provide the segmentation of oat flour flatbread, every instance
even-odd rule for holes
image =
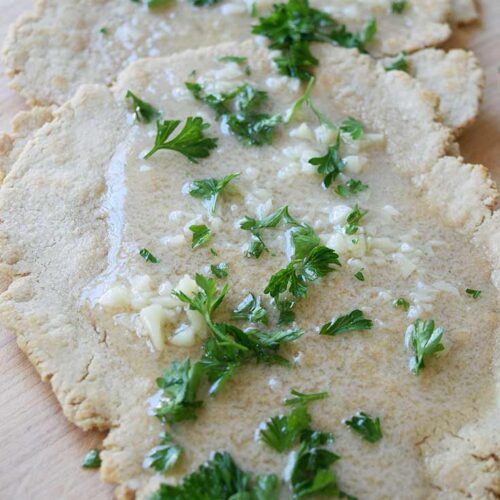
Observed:
[[[168,55],[181,50],[250,38],[251,26],[258,21],[250,16],[252,3],[241,0],[225,1],[211,7],[199,8],[184,0],[180,0],[170,7],[149,10],[137,2],[110,0],[86,0],[77,2],[46,0],[38,0],[33,11],[25,14],[14,24],[8,36],[4,50],[5,67],[12,78],[12,85],[31,103],[43,104],[62,103],[72,96],[81,83],[111,83],[119,72],[139,57]],[[450,11],[450,0],[413,0],[402,14],[391,14],[390,0],[361,1],[355,2],[344,0],[329,1],[319,0],[311,4],[330,14],[353,30],[358,30],[373,16],[378,20],[378,38],[368,47],[373,55],[396,54],[403,50],[410,51],[439,44],[448,38],[450,31],[447,21]],[[264,0],[255,4],[262,16],[271,9],[272,1]]]
[[[315,428],[336,434],[334,449],[342,458],[333,466],[342,489],[360,498],[492,498],[500,493],[498,461],[498,295],[500,260],[498,214],[491,216],[497,193],[485,170],[445,155],[453,135],[435,119],[436,98],[403,72],[386,72],[370,58],[348,50],[324,46],[314,47],[321,61],[312,95],[315,106],[335,124],[350,116],[364,123],[365,135],[359,140],[343,137],[341,151],[347,165],[336,183],[355,177],[370,187],[347,199],[321,187],[321,177],[308,160],[324,154],[333,133],[305,109],[286,127],[281,124],[271,145],[245,146],[216,121],[213,111],[194,99],[183,85],[190,78],[214,91],[229,91],[246,80],[269,93],[268,113],[284,113],[303,92],[294,81],[276,74],[267,49],[247,41],[137,62],[125,71],[111,90],[103,85],[84,85],[26,144],[6,178],[0,192],[1,276],[0,318],[3,325],[17,334],[19,344],[45,380],[50,382],[67,418],[83,429],[110,429],[102,454],[101,478],[120,484],[119,497],[136,490],[140,499],[164,481],[174,481],[208,458],[213,450],[229,451],[240,466],[253,472],[282,474],[288,459],[254,438],[257,427],[271,416],[284,412],[283,401],[292,387],[304,392],[328,391],[331,396],[310,406]],[[337,250],[342,267],[312,285],[296,307],[297,325],[305,330],[304,336],[280,350],[293,364],[292,368],[251,363],[239,369],[215,399],[199,389],[204,403],[196,421],[178,423],[172,432],[186,450],[184,460],[167,478],[143,468],[143,458],[158,441],[163,425],[148,413],[148,400],[156,393],[155,380],[172,361],[200,357],[200,341],[190,348],[174,345],[172,335],[181,322],[190,322],[181,303],[171,303],[170,287],[186,287],[186,279],[222,261],[228,263],[230,291],[218,314],[223,320],[249,291],[261,295],[271,275],[287,263],[284,225],[263,232],[270,251],[253,260],[242,254],[250,235],[237,224],[243,216],[261,217],[286,204],[294,217],[311,225],[323,243]],[[142,159],[154,142],[155,124],[137,123],[124,97],[128,89],[163,111],[163,120],[201,114],[211,125],[205,134],[219,139],[218,148],[196,165],[174,151],[159,151],[148,160]],[[429,359],[419,377],[409,372],[404,330],[419,317],[434,320],[445,329],[445,352]],[[185,190],[193,180],[230,174],[241,173],[221,199],[214,217]],[[373,321],[373,329],[330,337],[317,334],[322,324],[358,308]],[[361,409],[381,418],[384,436],[378,444],[367,443],[341,423]],[[214,233],[211,243],[216,257],[204,246],[192,251],[190,225],[208,224]],[[356,204],[367,211],[353,237],[345,233],[346,217]],[[145,310],[156,303],[164,315],[158,330],[145,320]],[[228,53],[247,57],[251,76],[236,64],[216,61]],[[139,256],[140,248],[147,248],[160,260],[155,265]],[[395,309],[393,300],[406,296],[410,310]],[[466,287],[483,291],[477,301],[465,292]],[[363,269],[365,282],[353,277]]]

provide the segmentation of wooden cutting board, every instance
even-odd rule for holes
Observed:
[[[96,472],[83,471],[80,466],[81,458],[88,449],[99,445],[104,435],[93,432],[84,433],[66,421],[48,385],[41,383],[35,370],[19,350],[12,335],[0,332],[0,500],[30,500],[34,499],[95,500],[111,498],[113,487],[100,482]],[[487,76],[484,104],[477,122],[466,131],[459,141],[466,161],[487,165],[500,186],[500,28],[500,0],[482,0],[482,22],[458,31],[445,47],[464,47],[474,50],[481,60]],[[16,112],[25,108],[24,101],[7,87],[7,80],[0,65],[0,130],[8,130],[11,118]],[[17,16],[31,7],[31,0],[0,0],[0,45],[2,44],[9,24],[15,20]]]

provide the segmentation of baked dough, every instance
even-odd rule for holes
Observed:
[[[229,53],[248,57],[252,83],[269,92],[271,112],[284,112],[302,92],[294,82],[275,73],[267,49],[248,41],[138,61],[121,74],[115,87],[85,85],[29,138],[6,178],[0,192],[1,281],[0,320],[12,332],[44,380],[49,381],[67,417],[82,429],[110,429],[102,454],[101,478],[120,484],[117,495],[124,498],[135,490],[140,499],[165,479],[141,468],[145,453],[157,444],[161,424],[147,413],[146,400],[155,393],[154,379],[175,359],[198,358],[201,347],[182,348],[167,344],[163,352],[152,351],[145,337],[97,303],[104,290],[138,275],[150,276],[154,286],[199,272],[214,260],[206,249],[191,250],[184,228],[193,220],[204,221],[215,230],[214,247],[230,268],[228,311],[248,290],[261,293],[270,275],[286,263],[281,229],[267,236],[274,253],[250,261],[241,254],[245,236],[235,223],[241,217],[288,204],[293,215],[312,224],[323,239],[332,238],[337,207],[357,203],[369,210],[359,238],[366,238],[366,250],[356,255],[341,253],[342,268],[312,288],[297,310],[297,320],[307,333],[283,352],[295,362],[295,368],[246,365],[215,399],[207,401],[197,421],[178,425],[174,433],[187,450],[183,464],[168,478],[172,481],[205,460],[213,449],[229,450],[241,466],[253,471],[281,473],[287,460],[253,439],[258,423],[283,411],[282,401],[292,387],[305,392],[328,390],[331,396],[311,407],[316,428],[336,433],[335,450],[343,457],[335,466],[342,488],[361,498],[492,498],[499,494],[498,349],[497,289],[500,285],[499,214],[491,215],[497,192],[485,169],[445,155],[454,135],[436,120],[437,99],[403,72],[387,72],[370,58],[349,50],[318,45],[314,51],[321,61],[312,95],[315,105],[336,122],[350,115],[362,121],[375,143],[362,142],[360,153],[368,163],[358,175],[370,188],[347,202],[320,187],[320,177],[307,167],[307,158],[325,148],[304,132],[318,127],[314,117],[304,113],[297,123],[280,129],[271,146],[248,147],[223,132],[212,113],[192,98],[183,88],[192,70],[207,84],[231,87],[248,77],[216,59]],[[146,162],[142,158],[154,140],[154,125],[136,124],[124,96],[128,88],[163,111],[165,120],[201,113],[211,125],[206,134],[219,137],[219,148],[196,166],[174,151],[161,151]],[[445,328],[445,354],[430,361],[419,378],[409,373],[403,333],[412,319],[393,308],[391,298],[409,296],[414,312],[434,319]],[[241,171],[236,187],[238,191],[225,200],[217,217],[210,219],[199,201],[183,194],[182,187],[194,179],[221,176]],[[334,338],[320,337],[314,328],[358,306],[375,322],[374,329]],[[369,445],[348,431],[340,421],[361,409],[381,417],[385,438],[377,445]],[[138,248],[149,247],[161,260],[153,266],[138,256]],[[468,286],[483,290],[476,302],[463,292]],[[353,279],[360,263],[365,268],[366,282]]]
[[[22,15],[11,28],[4,47],[4,61],[14,89],[18,91],[32,104],[61,104],[71,97],[81,83],[112,83],[119,72],[139,57],[168,55],[181,50],[249,38],[254,19],[249,15],[248,4],[243,0],[224,1],[209,8],[194,7],[188,0],[180,0],[167,9],[149,10],[136,2],[116,0],[83,0],[76,2],[68,0],[37,0],[33,11]],[[450,36],[450,28],[447,23],[450,11],[450,0],[412,0],[403,14],[391,14],[389,0],[360,1],[356,2],[317,0],[310,3],[329,12],[353,30],[358,29],[373,15],[377,18],[379,35],[370,48],[372,54],[398,54],[401,50],[412,51],[441,43]],[[261,13],[270,8],[273,2],[265,0],[256,3]],[[102,28],[106,28],[110,34],[100,33]]]

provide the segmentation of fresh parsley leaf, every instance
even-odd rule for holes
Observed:
[[[175,443],[171,435],[165,432],[161,434],[161,437],[160,445],[153,448],[149,451],[144,460],[143,465],[146,468],[150,468],[158,472],[164,473],[173,468],[180,458],[183,452],[183,447]]]
[[[201,117],[188,117],[184,126],[177,136],[169,141],[168,139],[177,128],[181,120],[168,120],[161,122],[157,120],[157,133],[154,146],[146,155],[145,159],[149,158],[158,151],[162,149],[173,150],[182,154],[190,161],[194,163],[198,163],[198,159],[205,158],[209,156],[211,150],[217,147],[217,139],[204,137],[204,130],[210,126],[207,122],[206,124]]]
[[[152,9],[164,7],[170,5],[171,1],[171,0],[145,0],[147,7]]]
[[[223,179],[219,180],[211,178],[200,180],[196,180],[191,183],[189,190],[189,194],[192,196],[206,201],[208,210],[211,214],[215,213],[217,202],[220,194],[231,181],[241,175],[240,173],[234,173],[226,176]]]
[[[189,230],[193,233],[192,242],[192,248],[195,249],[203,245],[209,241],[212,235],[211,230],[205,225],[190,225]]]
[[[259,90],[248,84],[243,84],[231,92],[219,94],[205,94],[202,86],[196,83],[186,82],[186,86],[195,98],[210,106],[216,113],[216,117],[225,123],[233,134],[248,145],[261,145],[271,143],[276,128],[282,120],[280,115],[270,116],[259,109],[266,103],[268,96],[266,92]]]
[[[409,73],[409,64],[406,56],[407,56],[406,52],[402,51],[399,55],[392,59],[390,63],[384,66],[386,71],[392,71],[396,70],[405,72]]]
[[[220,263],[216,265],[211,265],[210,267],[212,274],[218,278],[222,279],[227,277],[229,273],[228,272],[228,268],[229,268],[228,264],[224,263]]]
[[[294,308],[297,302],[289,300],[279,300],[275,301],[275,305],[278,311],[279,311],[279,315],[278,324],[288,324],[292,323],[295,319],[295,315]]]
[[[430,356],[436,353],[444,350],[444,346],[441,342],[444,332],[443,327],[435,327],[435,320],[424,320],[417,319],[414,324],[410,326],[407,330],[405,338],[406,344],[414,353],[413,357],[410,360],[410,368],[412,372],[418,375],[425,366],[424,361]]]
[[[478,299],[482,292],[480,291],[482,290],[476,290],[468,288],[467,287],[466,292],[467,294],[471,295],[473,299]]]
[[[402,298],[398,298],[393,301],[393,306],[396,307],[403,309],[404,311],[408,311],[410,307],[410,304],[406,299]]]
[[[160,262],[158,258],[153,255],[148,249],[144,248],[139,251],[140,256],[143,257],[146,262],[157,263],[159,263]]]
[[[262,322],[264,324],[268,324],[268,311],[262,306],[260,297],[255,297],[255,295],[250,292],[234,310],[232,314],[232,319],[247,321],[254,323]]]
[[[406,9],[409,3],[405,0],[395,0],[391,2],[391,9],[392,13],[398,14],[402,14]]]
[[[320,63],[312,54],[309,47],[310,42],[325,42],[347,47],[358,47],[361,51],[365,51],[365,45],[374,37],[376,30],[376,24],[373,19],[366,25],[360,33],[355,34],[348,32],[345,25],[339,23],[327,14],[317,9],[311,8],[307,0],[290,0],[286,3],[274,4],[270,16],[259,18],[259,24],[253,26],[252,33],[267,37],[270,41],[270,48],[280,50],[281,54],[275,61],[281,73],[304,80],[309,80],[312,76],[312,68]]]
[[[355,274],[354,276],[360,281],[365,281],[365,278],[363,273],[362,270],[361,270],[356,273]]]
[[[356,204],[354,208],[347,217],[347,223],[345,227],[345,233],[348,235],[352,235],[357,233],[359,229],[359,224],[361,220],[368,212],[367,210],[361,210],[357,204]]]
[[[292,388],[291,393],[294,397],[285,400],[285,405],[292,406],[298,405],[302,405],[306,404],[310,402],[324,399],[328,396],[328,392],[310,393],[302,393]]]
[[[341,157],[340,152],[340,134],[337,134],[337,138],[335,143],[329,147],[327,152],[324,156],[311,158],[309,163],[317,167],[318,173],[324,176],[323,180],[323,184],[327,189],[337,177],[341,173],[345,167],[345,163]]]
[[[190,0],[192,4],[198,7],[209,6],[210,6],[215,4],[220,0]]]
[[[379,418],[374,418],[363,412],[359,412],[349,420],[344,421],[345,425],[349,426],[353,430],[362,436],[368,442],[374,443],[382,439],[383,436]]]
[[[150,104],[142,100],[129,90],[128,90],[125,97],[130,101],[133,107],[136,118],[139,122],[149,123],[153,120],[160,116],[160,111],[155,108]]]
[[[304,223],[294,223],[295,225],[287,232],[294,250],[293,255],[293,259],[302,259],[309,255],[316,246],[320,245],[320,239],[311,226]]]
[[[279,453],[287,451],[298,441],[302,433],[310,428],[311,418],[305,405],[298,405],[288,416],[276,416],[267,421],[264,427],[260,431],[259,435],[261,440],[268,446],[272,448]]]
[[[107,27],[103,27],[99,29],[100,33],[106,36],[109,35],[109,29]]]
[[[362,138],[364,134],[364,128],[363,124],[354,118],[350,117],[343,121],[340,125],[339,129],[341,133],[347,134],[354,140],[358,140]]]
[[[371,320],[365,318],[362,311],[356,309],[347,315],[338,317],[335,321],[330,322],[323,325],[320,331],[320,335],[335,336],[339,334],[351,331],[357,331],[368,330],[372,328],[373,324]]]
[[[339,196],[344,197],[348,197],[352,194],[356,194],[364,191],[368,189],[368,185],[364,184],[361,180],[351,179],[344,184],[339,184],[335,187],[335,191]]]
[[[148,500],[273,500],[279,500],[279,481],[276,475],[258,476],[253,480],[250,474],[239,468],[229,453],[222,453],[216,452],[212,459],[203,464],[195,471],[184,478],[181,484],[173,485],[161,484],[158,490]]]
[[[233,62],[239,64],[245,64],[249,58],[241,56],[228,55],[228,56],[219,57],[217,61],[224,62]]]
[[[100,468],[102,461],[100,457],[100,449],[94,448],[89,451],[83,458],[81,465],[84,468],[89,469],[93,469]]]
[[[218,254],[214,248],[210,248],[210,250],[209,250],[212,255],[217,256],[218,256]]]
[[[335,496],[339,496],[340,492],[337,483],[336,474],[328,468],[341,457],[324,448],[310,447],[307,442],[303,442],[294,458],[292,465],[290,480],[293,494],[296,499],[314,495]]]
[[[169,368],[165,370],[163,376],[156,379],[156,384],[162,391],[162,396],[157,404],[153,409],[154,414],[160,421],[171,424],[185,420],[191,420],[196,419],[196,410],[204,404],[197,398],[197,394],[203,375],[203,367],[200,362],[191,364],[191,360],[187,359],[183,361],[174,361]]]
[[[318,245],[312,249],[310,253],[302,259],[294,259],[284,268],[280,270],[272,276],[264,292],[278,301],[279,296],[287,291],[297,298],[305,297],[307,294],[307,288],[309,283],[327,275],[335,270],[333,266],[341,266],[335,251],[322,245]]]
[[[245,256],[255,258],[259,258],[262,254],[264,250],[268,250],[260,235],[253,234],[252,238],[245,251]]]

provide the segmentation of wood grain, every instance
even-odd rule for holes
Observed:
[[[18,348],[12,335],[0,334],[0,435],[2,439],[0,450],[0,500],[37,499],[98,500],[112,497],[112,487],[99,482],[97,473],[84,471],[80,467],[81,458],[87,450],[99,444],[103,435],[91,432],[84,433],[66,421],[48,385],[41,382],[34,369]],[[467,161],[484,164],[489,167],[495,180],[500,184],[500,32],[500,2],[496,0],[482,0],[482,22],[459,30],[445,47],[465,47],[474,50],[481,60],[487,79],[484,102],[477,122],[466,130],[460,141],[463,154]],[[23,99],[7,88],[7,80],[0,65],[0,130],[8,130],[11,119],[14,113],[24,108]],[[19,14],[31,6],[31,0],[0,0],[0,45],[3,41],[8,26]]]

